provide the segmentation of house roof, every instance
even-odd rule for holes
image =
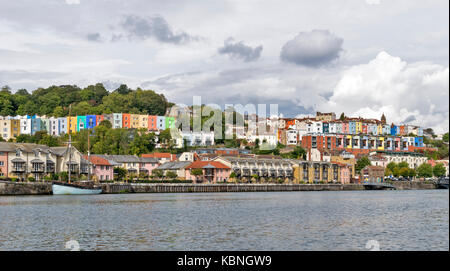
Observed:
[[[141,157],[146,158],[155,158],[159,159],[163,158],[167,158],[171,160],[175,160],[176,159],[176,155],[175,154],[167,153],[151,153],[147,154],[142,154]]]
[[[88,160],[88,156],[86,155],[84,155],[83,158],[90,161],[92,164],[96,165],[100,165],[111,166],[112,164],[106,159],[95,155],[91,155]]]
[[[187,165],[186,169],[197,168],[214,168],[225,169],[229,169],[231,168],[222,163],[217,161],[199,161],[201,160],[191,163],[188,167]]]
[[[185,168],[192,163],[189,161],[174,161],[172,162],[168,162],[161,165],[156,168],[156,169],[165,170],[176,170]]]

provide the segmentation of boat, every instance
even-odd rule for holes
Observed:
[[[449,189],[449,178],[447,177],[443,178],[441,178],[437,183],[437,188],[440,189]]]
[[[87,195],[100,194],[103,190],[99,187],[85,185],[81,185],[70,183],[57,182],[53,182],[52,185],[52,190],[54,195]]]
[[[72,143],[71,138],[71,134],[69,133],[68,149],[69,155],[69,160],[67,165],[68,177],[68,182],[58,182],[56,181],[52,183],[52,190],[54,195],[87,195],[100,194],[102,191],[101,187],[95,186],[91,181],[81,182],[76,182],[78,183],[71,182],[71,167],[72,163],[71,156],[72,158],[71,151],[71,145]],[[90,160],[90,155],[89,148],[90,144],[89,137],[89,131],[88,133],[88,163]],[[88,166],[88,180],[90,180],[90,166]],[[71,107],[69,105],[69,116],[70,118]]]

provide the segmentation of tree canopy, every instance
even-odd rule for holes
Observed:
[[[82,88],[72,85],[51,86],[47,88],[39,88],[35,90],[30,94],[26,89],[19,89],[13,94],[8,86],[1,87],[0,96],[0,115],[43,115],[59,117],[63,117],[68,115],[69,107],[72,103],[72,115],[103,114],[118,112],[139,114],[160,115],[164,115],[167,108],[171,105],[162,94],[158,94],[151,90],[145,90],[138,88],[134,90],[122,85],[111,93],[100,83]]]

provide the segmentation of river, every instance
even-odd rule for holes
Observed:
[[[0,196],[0,250],[66,250],[67,242],[75,242],[81,250],[300,250],[304,251],[327,250],[369,250],[365,246],[371,244],[372,249],[389,250],[449,250],[449,190],[409,190],[405,191],[355,191],[230,193],[118,194],[83,196]]]

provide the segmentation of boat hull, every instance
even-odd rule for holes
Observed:
[[[93,189],[79,188],[71,186],[67,186],[55,184],[52,185],[53,194],[56,195],[88,195],[99,194],[103,191],[100,189]]]

